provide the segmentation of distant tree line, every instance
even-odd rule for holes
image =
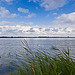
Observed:
[[[67,36],[68,37],[60,37],[56,36],[58,37],[54,36],[53,37],[47,36],[35,36],[37,37],[33,36],[34,37],[26,36],[28,37],[24,36],[0,36],[0,38],[75,38],[75,37],[71,37]]]

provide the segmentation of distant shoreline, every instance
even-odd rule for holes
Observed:
[[[1,38],[75,38],[75,37],[48,37],[44,36],[34,37],[13,37],[15,36],[7,37],[5,36],[3,37],[4,36],[0,37]]]

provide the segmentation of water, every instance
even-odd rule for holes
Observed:
[[[69,47],[70,51],[70,55],[74,57],[75,57],[75,49],[74,51],[75,47],[75,38],[0,38],[0,75],[9,75],[9,71],[11,71],[8,69],[15,70],[15,69],[10,63],[11,61],[18,62],[20,61],[17,59],[17,55],[18,57],[19,55],[20,59],[23,59],[23,56],[25,51],[23,47],[24,45],[21,43],[24,42],[24,39],[28,41],[27,42],[30,48],[35,51],[38,49],[42,51],[43,50],[44,50],[51,53],[52,52],[51,47],[54,46],[62,50],[65,49],[67,50]]]

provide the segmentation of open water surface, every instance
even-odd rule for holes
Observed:
[[[26,40],[30,48],[35,51],[38,49],[42,51],[43,50],[44,50],[50,53],[52,52],[51,47],[54,46],[60,49],[61,50],[65,49],[66,51],[69,47],[70,51],[70,55],[73,57],[75,57],[75,38],[4,38],[0,38],[0,75],[9,75],[10,70],[15,70],[15,69],[10,63],[11,61],[18,62],[20,61],[17,59],[17,56],[20,56],[20,59],[23,59],[23,56],[25,51],[23,47],[24,46],[22,42],[26,43],[25,42],[24,39]]]

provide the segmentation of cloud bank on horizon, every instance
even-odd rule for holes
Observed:
[[[75,36],[75,0],[18,0],[20,1],[12,0],[0,0],[0,36],[6,35],[9,36],[37,36],[41,35],[52,36]]]

